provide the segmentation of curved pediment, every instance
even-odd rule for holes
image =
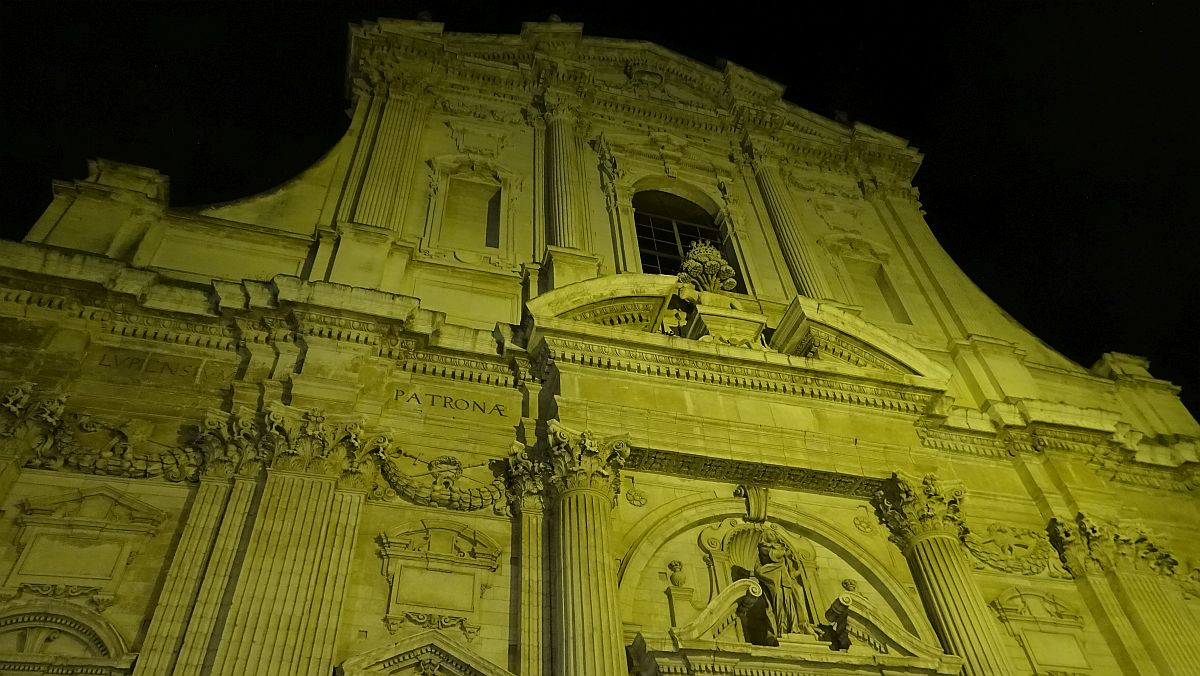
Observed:
[[[535,320],[558,319],[644,331],[655,331],[680,285],[673,276],[627,273],[596,278],[557,288],[528,302],[526,306],[529,313]]]

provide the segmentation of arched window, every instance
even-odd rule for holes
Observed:
[[[738,286],[733,290],[744,293],[745,289],[740,273],[740,268],[727,232],[715,223],[711,215],[697,204],[670,193],[654,190],[637,192],[633,197],[634,217],[642,271],[649,274],[675,275],[679,273],[682,260],[692,243],[699,240],[707,240],[721,252],[737,273]]]

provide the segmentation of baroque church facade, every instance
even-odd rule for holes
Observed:
[[[435,22],[383,20],[352,27],[348,61],[349,131],[326,156],[288,184],[249,199],[199,208],[170,208],[167,178],[151,169],[97,160],[84,180],[54,183],[54,200],[23,242],[0,242],[0,674],[566,676],[652,675],[1191,674],[1200,659],[1200,426],[1141,357],[1109,352],[1088,369],[1070,362],[1018,325],[970,282],[932,237],[912,183],[922,156],[902,139],[865,125],[835,123],[782,100],[783,86],[729,62],[711,68],[649,43],[583,36],[580,24],[527,23],[519,35],[453,34]]]

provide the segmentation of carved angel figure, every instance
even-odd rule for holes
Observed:
[[[763,534],[758,546],[759,561],[754,570],[754,575],[762,585],[768,605],[767,617],[770,624],[770,634],[776,638],[787,634],[812,633],[811,617],[800,580],[800,565],[794,554],[777,533],[767,530]]]

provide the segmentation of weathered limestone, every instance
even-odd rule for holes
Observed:
[[[1052,351],[984,298],[935,242],[911,183],[922,156],[904,140],[865,125],[836,123],[782,100],[783,86],[729,62],[713,69],[648,43],[590,38],[577,23],[526,23],[518,36],[464,35],[431,21],[382,20],[350,28],[351,125],[332,151],[294,180],[261,195],[196,210],[170,206],[166,177],[151,169],[97,160],[84,180],[56,183],[54,202],[24,242],[0,245],[0,672],[112,675],[580,676],[840,673],[848,676],[990,674],[1183,674],[1199,662],[1200,426],[1143,358],[1111,353],[1087,370]]]
[[[250,671],[263,674],[326,674],[332,667],[330,637],[336,626],[342,600],[345,571],[362,502],[361,493],[337,490],[335,480],[322,477],[308,477],[270,469],[245,555],[212,664],[212,673],[232,676]]]
[[[555,513],[554,537],[555,645],[555,673],[570,676],[620,673],[626,666],[621,644],[610,518],[619,483],[620,470],[630,451],[626,440],[620,437],[598,438],[590,432],[576,432],[551,420],[549,447],[547,485],[553,496]]]
[[[894,474],[874,500],[877,517],[891,531],[890,539],[906,553],[924,604],[947,651],[966,658],[965,673],[975,676],[1010,674],[1013,670],[1003,649],[997,623],[972,580],[960,541],[964,529],[960,509],[965,493],[959,484],[941,481],[931,474],[919,480]]]

